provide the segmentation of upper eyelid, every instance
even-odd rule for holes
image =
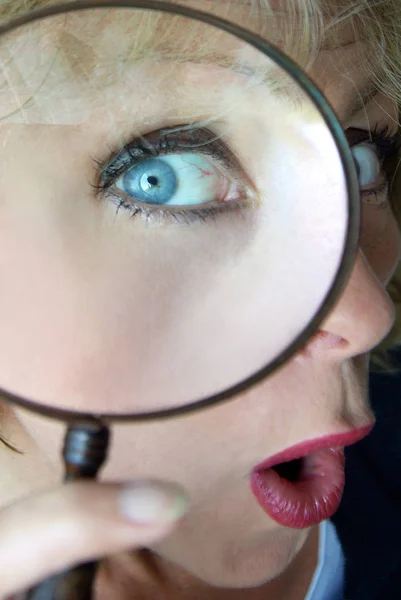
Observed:
[[[175,222],[191,220],[205,220],[220,213],[234,211],[258,204],[260,194],[231,144],[223,140],[223,136],[205,127],[194,127],[186,126],[182,128],[161,128],[148,134],[137,136],[126,143],[122,148],[121,144],[115,152],[109,149],[110,153],[105,161],[95,159],[97,183],[91,187],[106,199],[110,199],[117,207],[117,213],[122,206],[133,216],[140,215],[146,219],[155,218],[171,219]],[[224,167],[223,174],[233,182],[239,184],[238,199],[232,199],[228,202],[201,204],[196,206],[192,205],[172,205],[168,206],[148,205],[132,198],[124,197],[124,192],[116,191],[116,183],[126,170],[135,165],[135,161],[179,152],[186,153],[201,153],[203,147],[203,154],[212,158],[217,163],[216,146],[221,150],[227,159],[226,164],[220,163],[220,168]],[[192,133],[201,134],[202,143],[197,142],[180,147],[179,138],[175,148],[168,144],[161,147],[158,152],[152,152],[147,143],[145,151],[137,146],[143,145],[144,140],[148,141],[164,134],[169,134],[178,138],[188,130]],[[106,168],[112,171],[110,181],[104,178]]]
[[[368,144],[375,144],[380,147],[380,140],[383,145],[386,141],[389,145],[394,145],[394,150],[396,151],[401,149],[401,130],[397,130],[391,131],[391,128],[388,124],[384,125],[376,124],[375,126],[368,129],[353,127],[347,128],[344,132],[351,147],[365,143]]]
[[[117,178],[130,164],[135,159],[142,160],[146,158],[174,153],[174,150],[190,152],[192,151],[216,158],[216,151],[220,150],[220,156],[225,167],[229,167],[230,171],[227,175],[237,175],[255,194],[256,188],[236,152],[223,140],[222,136],[215,133],[210,128],[199,126],[192,127],[185,125],[171,128],[162,127],[147,134],[134,137],[123,146],[119,146],[115,151],[111,150],[108,158],[104,160],[93,158],[98,177],[98,183],[94,187],[98,189],[103,189],[109,185],[113,185],[113,181],[106,184],[107,171],[114,171],[112,178]],[[177,141],[177,148],[168,148],[169,136],[175,136],[173,142],[180,136],[188,133],[193,135],[197,134],[202,137],[204,142],[180,147]],[[149,138],[160,134],[163,141],[167,146],[151,153],[153,145],[149,142]],[[139,146],[142,142],[150,156],[145,156],[143,150]]]
[[[119,176],[137,160],[165,154],[174,153],[174,150],[202,152],[206,155],[216,157],[210,146],[218,147],[223,153],[225,167],[229,161],[231,173],[239,172],[242,182],[246,179],[245,184],[254,194],[258,194],[257,188],[252,182],[247,172],[236,155],[235,151],[222,141],[222,136],[219,136],[207,128],[198,126],[192,129],[187,125],[182,127],[162,128],[144,135],[139,135],[126,143],[123,147],[119,146],[115,152],[110,151],[109,158],[105,161],[94,159],[97,175],[97,183],[93,186],[97,191],[107,189],[113,186]],[[351,147],[365,143],[374,143],[372,136],[372,130],[354,127],[350,127],[344,131]],[[183,134],[184,138],[189,132],[190,136],[200,135],[202,142],[194,144],[184,144],[184,148],[179,148],[179,139]],[[151,141],[162,139],[164,146],[155,149]],[[177,143],[177,148],[169,148],[169,136],[173,138],[172,142]]]

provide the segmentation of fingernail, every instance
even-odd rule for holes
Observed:
[[[137,481],[125,485],[120,492],[119,499],[119,505],[121,514],[126,518],[137,523],[144,524],[154,524],[162,522],[172,522],[177,520],[185,514],[188,506],[188,499],[186,495],[182,490],[170,483],[160,482]]]

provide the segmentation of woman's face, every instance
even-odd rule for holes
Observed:
[[[60,44],[68,59],[68,71],[53,89],[71,92],[63,105],[48,92],[0,125],[1,145],[0,275],[7,291],[0,300],[2,347],[0,351],[0,382],[3,387],[52,403],[59,399],[75,409],[91,411],[146,409],[146,401],[154,396],[158,409],[164,401],[194,392],[195,398],[234,381],[262,365],[273,341],[303,323],[313,302],[317,306],[336,267],[344,208],[331,205],[334,190],[329,186],[339,167],[318,114],[301,103],[289,105],[261,92],[260,83],[221,64],[206,68],[195,62],[161,70],[154,66],[150,82],[146,58],[131,81],[124,70],[124,95],[114,88],[122,73],[100,95],[80,95],[74,87],[89,74],[100,78],[95,59],[123,23],[99,19],[98,45],[84,45],[76,27],[41,31],[42,39]],[[216,586],[245,587],[260,585],[281,573],[307,541],[311,525],[332,515],[322,513],[315,521],[290,524],[266,514],[252,492],[250,475],[256,465],[294,445],[317,438],[349,433],[374,423],[365,392],[369,351],[383,339],[393,323],[393,306],[385,290],[399,257],[399,232],[390,206],[383,161],[382,131],[397,132],[396,104],[379,93],[355,113],[355,103],[370,83],[357,67],[363,45],[350,42],[344,31],[344,47],[322,51],[310,73],[330,102],[356,151],[361,187],[362,222],[359,252],[346,288],[316,337],[286,365],[262,383],[228,403],[188,416],[154,423],[113,426],[113,446],[103,476],[110,480],[153,477],[180,482],[190,495],[191,511],[174,533],[152,550],[204,581]],[[147,172],[135,178],[125,175],[134,158],[138,168],[146,159],[172,190],[171,174],[185,163],[188,187],[179,202],[181,211],[145,214],[133,206],[130,192]],[[19,410],[20,421],[54,465],[62,433],[59,427]],[[8,70],[17,82],[27,55],[21,40],[13,46]],[[227,169],[227,144],[219,145],[219,169],[211,149],[200,158],[193,148],[211,147],[216,140],[231,140],[236,150]],[[281,145],[280,159],[299,166],[289,172],[272,169],[271,148]],[[156,138],[165,127],[172,128],[164,139],[164,162],[155,154]],[[209,130],[183,131],[183,121],[208,121]],[[287,186],[278,197],[269,192],[278,171]],[[243,3],[232,2],[230,18],[244,24]],[[92,185],[109,187],[113,178],[114,193],[103,194],[101,203]],[[30,64],[33,77],[49,64],[35,63],[35,55]],[[189,195],[197,209],[191,213],[180,205]],[[173,37],[188,42],[190,23]],[[166,152],[166,147],[178,148],[180,135],[189,151]],[[347,437],[325,441],[327,447],[345,445]],[[93,157],[104,164],[97,180]],[[317,136],[324,147],[310,142],[310,131]],[[214,206],[209,220],[201,204]],[[237,208],[222,213],[223,200]],[[269,214],[263,209],[266,196],[270,198]],[[297,193],[298,203],[286,204]],[[2,112],[12,112],[5,100]]]

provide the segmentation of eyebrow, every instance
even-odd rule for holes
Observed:
[[[283,69],[279,68],[271,68],[258,67],[256,70],[251,66],[242,70],[235,67],[241,63],[232,60],[227,54],[212,52],[209,56],[209,60],[206,64],[215,64],[216,66],[229,67],[245,75],[249,75],[253,77],[261,83],[265,83],[270,90],[279,98],[292,104],[299,106],[307,101],[307,95]],[[378,92],[377,87],[371,86],[367,90],[357,91],[351,106],[347,108],[347,118],[351,118],[366,106]],[[330,37],[322,40],[321,50],[326,51],[336,50],[354,45],[356,41],[353,34],[352,37],[334,45],[331,41]],[[221,0],[221,5],[234,5],[234,7],[250,8],[256,4],[251,0]],[[14,0],[20,12],[25,4],[20,0]],[[195,56],[191,57],[186,52],[186,62],[200,62],[195,60]],[[36,0],[36,4],[41,6],[47,3],[43,0]],[[192,2],[187,0],[183,0],[183,4],[191,6]],[[206,53],[202,58],[203,63],[208,56]],[[273,60],[268,58],[269,61]]]
[[[352,119],[356,115],[370,103],[380,92],[376,85],[372,82],[370,82],[367,87],[366,87],[361,91],[358,90],[358,92],[349,110],[348,119]]]
[[[265,66],[254,65],[250,62],[234,59],[229,54],[216,52],[199,54],[195,52],[191,55],[186,52],[181,62],[201,65],[221,67],[247,77],[251,83],[266,85],[278,98],[286,100],[298,105],[304,102],[308,99],[307,95],[303,89],[283,68],[279,66],[269,57],[265,56],[269,64]],[[163,60],[170,60],[164,55]]]
[[[240,50],[250,48],[256,60],[249,56],[242,58],[236,54],[235,46],[232,52],[216,47],[206,52],[204,46],[194,50],[193,48],[188,51],[184,39],[182,58],[177,51],[177,43],[181,39],[174,39],[173,44],[161,42],[160,46],[149,48],[152,52],[156,50],[156,56],[160,52],[160,59],[167,62],[202,64],[204,65],[222,67],[245,76],[249,79],[250,84],[265,85],[275,97],[288,103],[294,107],[300,108],[310,101],[308,94],[304,90],[283,68],[279,66],[267,55],[244,42],[241,42]],[[380,92],[372,82],[368,82],[361,91],[357,89],[350,105],[344,110],[345,118],[350,119],[361,110]],[[74,56],[81,54],[81,60],[75,62],[74,67],[81,67],[85,62],[84,58],[88,50],[88,46],[84,44],[83,57],[78,48],[84,42],[73,34],[73,38],[79,43],[74,45]],[[91,70],[90,68],[75,74],[79,76],[83,74],[89,77]],[[132,57],[134,63],[141,58]],[[71,48],[67,48],[67,57]]]
[[[300,85],[282,68],[274,64],[270,57],[266,57],[271,63],[270,68],[266,67],[255,67],[250,64],[241,64],[238,60],[234,60],[226,54],[222,53],[214,53],[200,57],[185,55],[185,62],[212,65],[228,68],[235,72],[248,76],[259,83],[266,84],[270,91],[274,93],[276,97],[299,107],[303,104],[311,101],[306,93]],[[380,92],[376,85],[372,80],[364,84],[363,89],[357,89],[354,97],[350,105],[346,107],[342,120],[350,120],[369,104]],[[210,60],[205,60],[205,58],[210,58]]]

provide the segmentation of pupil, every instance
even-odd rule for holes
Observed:
[[[158,184],[158,178],[154,176],[149,176],[147,180],[148,180],[149,185],[153,186],[157,186]]]

